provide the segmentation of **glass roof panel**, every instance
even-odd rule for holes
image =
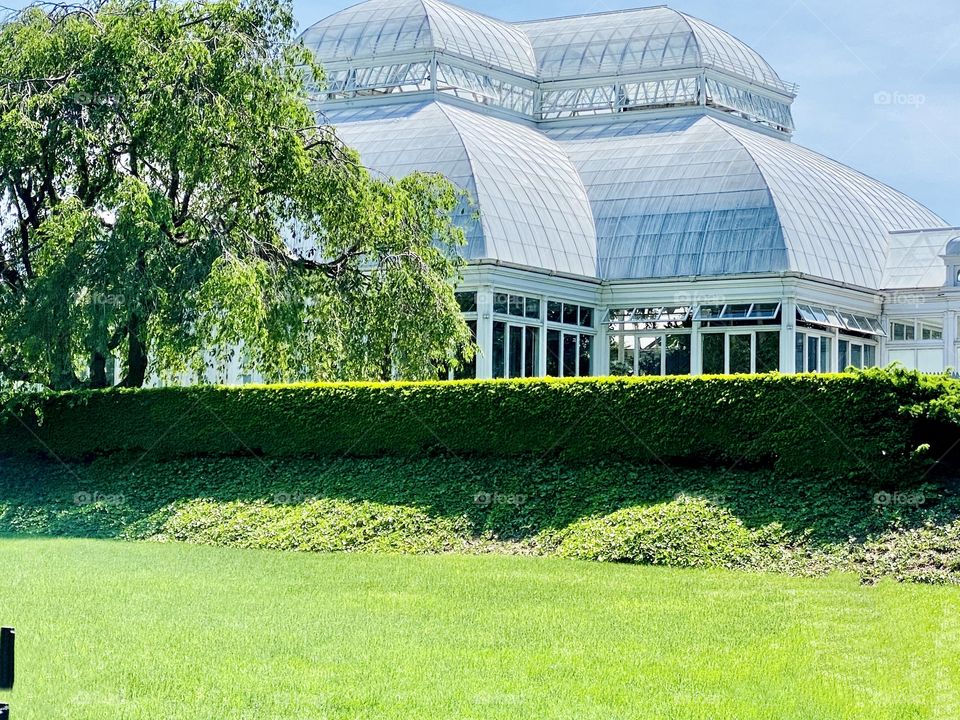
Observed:
[[[369,0],[341,11],[309,27],[302,35],[302,42],[323,63],[372,58],[386,54],[439,50],[530,77],[537,75],[537,63],[531,43],[525,34],[515,26],[460,7],[435,0]]]
[[[575,169],[558,145],[531,128],[449,105],[433,102],[424,104],[328,111],[326,116],[346,143],[358,150],[365,164],[392,177],[402,177],[416,171],[440,172],[470,193],[478,203],[474,211],[462,208],[457,219],[468,235],[467,259],[485,258],[590,277],[596,276],[596,244],[594,223],[589,201]]]

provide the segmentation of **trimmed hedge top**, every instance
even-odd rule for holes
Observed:
[[[45,452],[67,460],[118,453],[149,453],[153,456],[226,455],[249,453],[277,457],[385,456],[448,453],[459,456],[558,456],[581,463],[609,459],[647,462],[769,466],[793,476],[822,475],[864,477],[885,482],[920,468],[917,457],[949,446],[956,434],[957,382],[899,370],[872,370],[854,374],[556,380],[472,381],[461,382],[169,388],[20,396],[9,405],[18,419],[8,417],[0,431],[0,453]]]

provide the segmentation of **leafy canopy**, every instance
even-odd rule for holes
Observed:
[[[0,26],[0,177],[3,206],[0,248],[0,375],[4,380],[38,383],[52,388],[103,387],[113,380],[112,359],[117,357],[119,385],[140,386],[150,374],[221,371],[241,348],[245,366],[272,380],[422,378],[435,374],[435,365],[472,351],[469,333],[459,314],[452,289],[461,264],[456,250],[465,240],[451,218],[468,210],[462,193],[442,177],[423,173],[396,181],[371,174],[310,108],[306,89],[322,81],[322,72],[295,39],[291,10],[285,0],[203,0],[199,2],[109,0],[97,4],[34,6],[8,17]]]

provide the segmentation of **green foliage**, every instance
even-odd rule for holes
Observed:
[[[688,469],[606,462],[581,466],[546,460],[437,457],[322,460],[239,457],[185,458],[159,462],[151,457],[114,455],[82,464],[14,457],[0,460],[0,534],[167,540],[257,548],[347,551],[553,553],[559,550],[575,557],[689,565],[714,564],[816,576],[837,570],[857,572],[870,580],[890,574],[905,580],[960,583],[960,572],[951,561],[960,551],[953,525],[960,516],[960,499],[950,485],[933,482],[900,490],[904,498],[922,497],[922,502],[898,505],[877,503],[878,488],[836,479],[798,479],[777,477],[770,471]],[[627,540],[636,544],[630,552],[621,550]]]
[[[559,457],[575,465],[605,461],[775,468],[782,477],[858,478],[876,485],[905,482],[918,477],[957,440],[956,424],[948,416],[931,417],[931,402],[957,393],[957,382],[900,371],[873,370],[851,375],[706,378],[550,380],[439,383],[335,384],[231,388],[195,387],[131,391],[83,392],[24,397],[14,412],[22,422],[9,420],[0,434],[0,452],[40,451],[66,459],[121,452],[148,453],[161,457],[252,453],[265,457],[410,457],[435,454],[487,457]]]
[[[277,381],[385,378],[391,371],[408,380],[434,377],[434,364],[470,352],[469,331],[460,316],[451,287],[459,273],[463,233],[452,222],[452,213],[468,211],[463,193],[438,175],[415,174],[398,182],[370,175],[329,126],[319,125],[306,99],[308,86],[323,83],[323,74],[297,39],[287,0],[105,0],[79,5],[33,5],[0,23],[0,190],[7,213],[0,234],[0,378],[55,388],[104,387],[111,381],[108,363],[120,357],[122,386],[141,386],[148,374],[217,373],[242,350],[244,367]]]
[[[772,557],[770,546],[779,536],[779,527],[771,526],[758,530],[750,530],[728,510],[716,507],[706,499],[681,496],[675,501],[651,506],[627,508],[608,515],[590,518],[576,523],[560,533],[558,551],[561,556],[577,559],[613,562],[627,562],[678,567],[753,568]]]
[[[960,584],[960,518],[943,525],[930,521],[922,527],[905,530],[892,530],[856,549],[854,560],[857,571],[868,580],[876,580],[883,577],[893,577],[900,581],[918,582],[932,584]]]
[[[164,541],[172,540],[198,544],[247,548],[319,552],[341,552],[345,551],[419,553],[448,551],[463,546],[464,529],[450,520],[433,518],[414,508],[366,502],[356,503],[326,498],[317,498],[296,504],[276,505],[263,502],[218,502],[211,500],[193,500],[169,506],[141,523],[128,536]]]

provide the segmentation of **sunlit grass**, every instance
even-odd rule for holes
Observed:
[[[86,540],[0,539],[0,623],[18,628],[18,685],[6,697],[17,720],[88,719],[156,720],[375,718],[674,718],[798,718],[960,718],[960,592],[954,589],[884,583],[866,588],[847,575],[809,581],[779,576],[593,564],[547,558],[451,556],[317,555]]]

